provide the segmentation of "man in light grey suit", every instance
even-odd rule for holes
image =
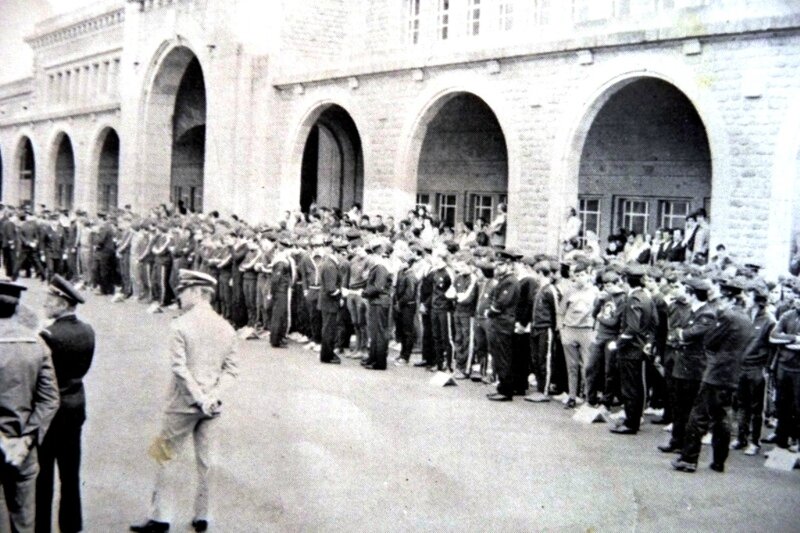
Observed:
[[[177,290],[182,306],[187,312],[173,322],[169,348],[169,352],[173,374],[161,433],[150,447],[149,453],[158,462],[158,467],[148,523],[131,526],[131,532],[160,533],[170,530],[165,506],[166,468],[181,445],[190,434],[193,438],[198,475],[198,482],[192,526],[198,532],[206,531],[208,524],[209,498],[209,472],[212,460],[211,448],[214,441],[214,428],[221,411],[223,397],[238,373],[234,356],[237,349],[237,337],[231,325],[213,310],[209,302],[215,290],[216,282],[213,277],[198,271],[181,270]]]

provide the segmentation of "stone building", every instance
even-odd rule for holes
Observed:
[[[723,243],[736,255],[765,263],[774,272],[785,270],[800,221],[800,9],[792,0],[366,0],[104,0],[85,9],[42,22],[26,41],[36,57],[30,77],[0,86],[0,151],[3,201],[96,211],[129,204],[138,210],[178,200],[191,209],[235,214],[252,221],[279,219],[286,210],[317,204],[345,208],[359,201],[368,213],[403,215],[417,203],[425,203],[449,223],[493,217],[500,202],[508,202],[509,242],[529,251],[554,251],[569,206],[577,207],[585,227],[605,238],[622,227],[649,234],[661,227],[681,227],[688,212],[704,206],[711,216],[712,244]]]

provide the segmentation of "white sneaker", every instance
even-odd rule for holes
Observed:
[[[671,423],[662,428],[662,431],[668,432],[672,432],[673,428],[673,424]]]
[[[711,433],[707,433],[702,437],[701,441],[701,445],[711,445],[712,441],[712,437]]]
[[[744,455],[749,456],[755,456],[759,454],[760,450],[760,446],[752,443],[747,446],[743,452]]]

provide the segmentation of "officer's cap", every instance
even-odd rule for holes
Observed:
[[[690,277],[685,280],[684,283],[686,286],[696,291],[702,291],[706,292],[710,291],[712,287],[710,282],[706,279],[701,277]]]
[[[524,255],[519,251],[515,249],[511,248],[504,248],[506,249],[501,249],[496,252],[496,256],[498,260],[505,261],[517,261],[521,259]]]
[[[738,276],[737,277],[733,277],[725,281],[720,284],[721,292],[728,296],[734,296],[739,294],[748,288],[748,284],[746,279]]]
[[[211,276],[202,272],[188,269],[179,269],[179,283],[176,290],[179,292],[191,287],[200,287],[215,288],[217,284],[216,280]]]
[[[16,305],[19,301],[22,291],[27,290],[25,286],[13,282],[9,280],[0,280],[0,302],[7,304]]]
[[[56,274],[53,277],[48,288],[48,293],[60,297],[72,305],[83,304],[85,300],[78,290],[69,282],[60,275]]]

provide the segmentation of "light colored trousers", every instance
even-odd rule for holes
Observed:
[[[564,326],[561,331],[561,339],[566,361],[568,381],[568,390],[570,398],[576,398],[578,393],[578,389],[579,377],[584,386],[586,383],[586,364],[589,359],[591,347],[595,337],[595,333],[593,329],[589,328],[576,328],[568,326]]]
[[[178,452],[190,434],[193,438],[198,481],[194,504],[194,519],[207,519],[209,508],[209,494],[210,470],[213,459],[212,441],[211,434],[216,423],[216,418],[208,418],[201,414],[168,413],[165,418],[163,427],[159,437],[160,445],[173,453],[172,458]],[[168,471],[175,459],[158,461],[158,466],[155,484],[152,496],[149,517],[154,520],[168,523],[170,511],[166,502]]]

